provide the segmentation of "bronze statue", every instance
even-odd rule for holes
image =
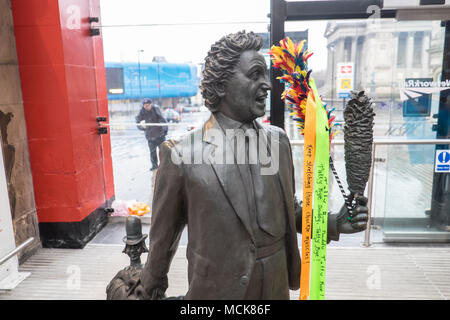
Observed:
[[[261,38],[253,33],[244,31],[225,36],[213,45],[206,58],[201,87],[206,106],[212,111],[212,115],[202,128],[189,134],[178,142],[169,140],[162,144],[160,154],[161,164],[157,174],[154,191],[149,254],[136,288],[141,294],[142,299],[162,299],[168,286],[167,274],[184,226],[188,227],[188,239],[187,252],[189,289],[184,299],[289,299],[289,289],[295,290],[299,288],[300,278],[300,257],[297,240],[297,232],[301,232],[301,206],[295,198],[293,162],[289,140],[283,130],[274,126],[262,126],[254,120],[264,114],[267,92],[271,87],[264,58],[259,52],[262,42]],[[344,206],[338,214],[328,214],[328,240],[339,240],[339,233],[351,233],[365,230],[367,218],[366,198],[358,196],[355,211],[350,213]],[[264,141],[268,144],[258,144],[258,152],[251,156],[252,144],[248,138],[239,140],[244,142],[236,148],[234,139],[230,139],[229,132],[252,133],[258,141]],[[272,162],[276,162],[276,171],[262,174],[267,165],[260,151],[268,152]],[[245,151],[244,162],[237,161],[241,150]],[[219,160],[228,159],[224,163]]]

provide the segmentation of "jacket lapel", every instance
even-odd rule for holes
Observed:
[[[225,195],[239,218],[250,235],[253,242],[255,241],[250,222],[248,203],[248,191],[244,184],[241,165],[237,164],[235,156],[231,143],[226,137],[222,129],[212,114],[210,118],[203,127],[203,140],[206,145],[204,150],[205,154],[204,160],[210,164],[223,190]],[[234,163],[227,164],[226,160],[227,152],[231,152],[232,156],[228,154],[229,158],[234,159]],[[222,161],[215,161],[219,159]]]
[[[276,174],[278,178],[282,195],[284,200],[286,216],[288,224],[289,233],[293,234],[296,238],[295,216],[294,207],[294,189],[293,166],[291,156],[291,151],[289,146],[289,142],[283,143],[281,135],[280,134],[276,140],[273,134],[273,130],[269,128],[264,129],[259,123],[255,122],[255,125],[258,130],[263,129],[258,132],[263,133],[262,137],[265,141],[268,148],[268,153],[271,158],[271,161],[278,161],[278,170]],[[278,159],[273,159],[274,155],[270,155],[271,149],[271,143],[278,143]]]
[[[278,169],[276,175],[280,183],[281,187],[282,194],[285,201],[285,203],[289,203],[288,200],[287,195],[283,187],[290,181],[286,181],[286,177],[280,174],[281,171],[285,172],[287,171],[283,169],[285,165],[284,161],[287,157],[282,156],[284,150],[281,150],[282,146],[281,142],[279,140],[279,136],[277,140],[275,140],[269,129],[264,128],[256,121],[254,121],[255,126],[258,131],[259,135],[263,142],[262,146],[263,145],[267,146],[267,153],[271,160],[272,161],[278,161]],[[271,152],[272,151],[271,146],[272,142],[278,143],[278,159],[273,159]]]

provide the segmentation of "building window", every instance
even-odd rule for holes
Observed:
[[[423,44],[424,32],[416,32],[414,36],[414,40],[413,59],[413,66],[416,67],[421,67],[422,62],[423,48]]]
[[[357,38],[356,47],[355,57],[354,76],[354,83],[356,84],[356,88],[361,86],[361,79],[359,76],[359,68],[363,68],[363,49],[365,38],[364,36],[360,36]]]
[[[352,40],[350,37],[346,37],[344,41],[344,56],[345,62],[351,62],[352,52]]]
[[[398,37],[398,41],[397,60],[397,66],[400,67],[406,67],[406,50],[408,33],[406,32],[401,32]]]
[[[105,70],[106,72],[107,90],[109,94],[123,94],[124,92],[124,83],[123,68],[119,67],[106,67]]]

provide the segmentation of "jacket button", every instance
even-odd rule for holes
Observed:
[[[242,276],[241,279],[241,284],[243,285],[247,285],[249,282],[249,278],[246,274],[245,276]]]
[[[252,245],[250,246],[250,250],[253,254],[256,250],[256,249],[254,245]]]

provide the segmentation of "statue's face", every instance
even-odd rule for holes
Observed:
[[[146,246],[145,241],[143,241],[139,243],[134,245],[128,245],[128,243],[123,251],[123,252],[129,256],[132,261],[134,260],[138,260],[143,252],[148,252],[148,250]]]
[[[271,89],[270,81],[267,75],[267,66],[264,57],[255,50],[250,50],[242,52],[239,62],[234,69],[234,74],[229,80],[225,89],[225,93],[221,100],[220,111],[227,116],[238,121],[245,122],[251,121],[265,114],[265,101],[267,97],[267,91]]]

